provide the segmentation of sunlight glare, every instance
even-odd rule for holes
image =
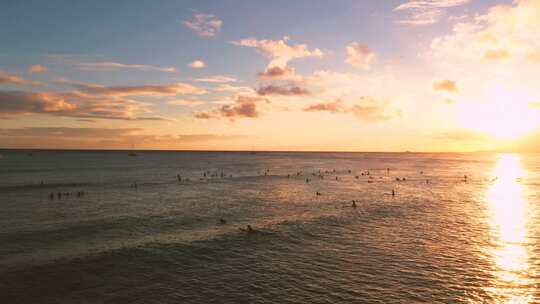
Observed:
[[[491,252],[491,256],[497,268],[496,274],[497,282],[493,289],[501,303],[528,303],[532,295],[523,286],[528,285],[528,254],[526,246],[527,238],[527,232],[526,228],[528,203],[523,193],[523,185],[519,182],[524,173],[519,156],[514,154],[501,154],[494,172],[494,180],[487,193],[487,200],[491,216],[490,222],[493,236],[497,242]]]
[[[465,127],[493,136],[495,139],[506,140],[517,139],[525,135],[539,125],[539,121],[536,112],[529,107],[529,103],[532,98],[526,91],[506,89],[502,87],[495,87],[486,97],[486,102],[478,103],[470,103],[463,106],[463,123]]]

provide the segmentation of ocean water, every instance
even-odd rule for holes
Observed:
[[[175,152],[138,152],[138,156],[130,156],[124,151],[27,151],[3,150],[0,154],[0,303],[540,303],[540,154],[309,153]],[[255,232],[240,230],[250,224]]]

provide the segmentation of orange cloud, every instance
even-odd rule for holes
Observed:
[[[191,106],[205,104],[206,102],[207,101],[196,99],[178,99],[176,100],[168,101],[167,104],[172,105],[187,106]]]
[[[75,88],[84,92],[92,94],[101,95],[122,97],[123,96],[172,96],[190,94],[200,95],[206,93],[206,89],[199,88],[189,84],[183,83],[178,83],[167,85],[151,85],[129,86],[104,86],[95,84],[73,83],[69,83]]]
[[[195,144],[200,144],[205,145],[211,142],[216,142],[233,141],[249,137],[245,135],[225,134],[188,134],[164,135],[146,134],[143,129],[137,128],[85,128],[63,127],[46,127],[40,128],[34,127],[28,128],[0,129],[0,142],[3,146],[18,147],[28,147],[79,148],[94,148],[99,147],[104,148],[125,149],[136,143],[137,147],[157,147],[168,148],[191,147]]]
[[[35,81],[31,81],[23,78],[17,75],[11,74],[8,73],[1,70],[0,71],[0,84],[7,84],[26,85],[30,85],[37,86],[41,85],[39,82]]]
[[[44,66],[40,64],[30,66],[27,70],[27,72],[31,74],[34,73],[43,73],[47,72],[48,69]]]
[[[360,101],[348,107],[340,98],[333,102],[314,104],[302,109],[306,112],[318,112],[316,111],[334,113],[347,113],[355,115],[359,120],[370,122],[376,122],[389,120],[401,116],[401,111],[396,109],[391,109],[387,103],[377,101],[377,100],[371,97],[364,96],[360,97]]]
[[[190,68],[197,69],[201,69],[206,67],[206,65],[204,61],[200,60],[196,60],[192,62],[188,65]]]
[[[441,80],[443,81],[434,82],[433,85],[433,89],[436,91],[447,91],[452,93],[456,93],[459,91],[455,82],[451,80]]]
[[[358,103],[353,105],[348,111],[354,114],[358,119],[369,122],[374,122],[385,121],[390,120],[394,118],[398,118],[402,116],[401,110],[389,108],[387,103],[380,102],[371,97],[360,97],[361,101]]]
[[[22,115],[37,114],[43,114],[56,116],[82,118],[118,119],[123,120],[164,120],[160,117],[140,117],[135,114],[138,112],[148,112],[144,104],[130,100],[111,98],[105,98],[87,95],[76,92],[61,93],[47,92],[33,93],[35,92],[13,91],[0,91],[0,117],[9,118]]]
[[[503,49],[492,50],[490,49],[488,50],[486,50],[484,54],[484,59],[491,60],[502,60],[506,59],[510,57],[510,55],[507,50]]]
[[[477,132],[471,130],[461,129],[455,129],[457,130],[452,130],[433,135],[433,137],[438,140],[447,141],[467,142],[472,141],[483,141],[489,139],[489,136],[483,133]]]

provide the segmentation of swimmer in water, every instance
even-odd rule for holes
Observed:
[[[352,207],[355,208],[357,207],[355,200],[352,200]]]
[[[391,194],[393,198],[395,195],[395,191],[396,190],[392,189],[392,193]]]
[[[239,230],[249,233],[253,233],[256,231],[250,226],[252,225],[247,225],[246,228],[239,228]]]
[[[219,220],[219,224],[223,224],[222,225],[227,223],[227,221],[225,219],[221,218]]]

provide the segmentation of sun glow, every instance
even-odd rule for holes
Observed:
[[[539,125],[539,118],[535,110],[530,108],[529,104],[532,97],[526,91],[514,90],[508,90],[498,86],[487,95],[486,102],[463,105],[463,122],[466,127],[491,136],[496,139],[503,140],[511,140],[520,138],[528,133]]]
[[[530,284],[528,277],[528,251],[526,246],[528,237],[526,226],[527,220],[528,202],[523,193],[523,185],[519,182],[524,174],[519,156],[512,154],[501,154],[494,172],[494,180],[487,193],[487,201],[491,216],[490,221],[491,229],[495,242],[490,254],[496,268],[495,275],[497,279],[489,289],[494,292],[501,303],[529,303],[531,296],[530,289],[524,288]]]

